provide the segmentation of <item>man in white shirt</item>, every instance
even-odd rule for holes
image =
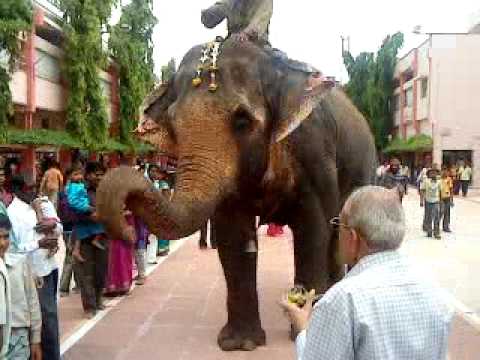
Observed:
[[[59,330],[57,301],[58,267],[54,256],[50,256],[49,252],[58,247],[58,238],[46,237],[36,232],[37,218],[35,211],[29,204],[21,200],[22,196],[22,191],[25,186],[24,180],[20,175],[12,179],[12,192],[3,188],[0,193],[0,197],[7,209],[7,213],[12,225],[12,229],[10,233],[10,253],[24,254],[28,256],[31,264],[33,273],[37,280],[38,294],[42,316],[42,327],[41,338],[43,359],[60,360]]]
[[[468,189],[472,179],[472,169],[468,163],[466,163],[466,165],[460,168],[458,173],[461,185],[461,188],[463,197],[466,197],[468,193]]]
[[[9,280],[7,269],[4,260],[6,251],[8,250],[9,244],[9,232],[11,228],[11,224],[6,214],[0,214],[0,360],[4,359],[8,351],[11,328],[11,296]]]
[[[296,330],[300,332],[296,340],[298,359],[305,360],[321,359],[336,360],[354,360],[446,359],[449,329],[453,313],[444,302],[441,291],[428,283],[420,280],[418,273],[411,268],[408,262],[398,251],[405,234],[405,216],[397,194],[387,189],[371,186],[367,186],[355,191],[346,202],[339,217],[332,219],[331,224],[339,228],[337,261],[348,266],[350,270],[343,279],[329,289],[312,309],[313,291],[309,295],[303,309],[285,299],[281,303]]]
[[[11,330],[8,354],[6,359],[21,359],[42,360],[41,339],[41,330],[42,326],[41,313],[37,290],[28,256],[24,254],[6,252],[5,261],[8,272],[9,281],[11,285]]]

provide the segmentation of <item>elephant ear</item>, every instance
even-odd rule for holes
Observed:
[[[172,114],[168,114],[172,109],[172,105],[176,99],[173,87],[173,80],[165,84],[163,84],[156,88],[145,100],[143,106],[144,110],[138,126],[134,131],[135,135],[143,141],[151,144],[161,151],[172,154],[176,154],[176,144],[175,140],[172,136],[171,125]]]
[[[321,78],[322,82],[311,91],[307,93],[306,89],[308,82],[309,74],[300,71],[286,70],[277,72],[278,77],[275,86],[275,93],[273,101],[274,117],[273,135],[272,136],[273,142],[280,142],[287,137],[303,123],[310,115],[315,108],[334,85],[332,81]]]
[[[164,125],[168,118],[168,110],[171,104],[175,101],[176,97],[174,93],[173,84],[173,80],[170,80],[168,83],[162,84],[153,90],[147,97],[144,102],[142,107],[144,110],[140,120],[139,125],[134,132],[140,135],[143,133],[152,131],[159,127]]]

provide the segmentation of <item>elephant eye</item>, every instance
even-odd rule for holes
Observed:
[[[240,108],[234,113],[232,121],[233,121],[233,128],[235,132],[240,133],[245,133],[247,132],[251,129],[253,122],[252,118],[249,112],[244,109]]]

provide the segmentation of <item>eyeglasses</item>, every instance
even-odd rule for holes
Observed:
[[[331,224],[335,230],[339,229],[340,227],[349,228],[347,229],[352,228],[346,224],[342,223],[339,216],[335,216],[337,217],[333,217],[329,222],[330,226]]]

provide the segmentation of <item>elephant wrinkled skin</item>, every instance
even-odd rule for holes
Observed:
[[[219,334],[218,343],[223,350],[252,350],[266,342],[259,315],[256,282],[257,253],[251,249],[257,242],[255,216],[259,215],[263,221],[290,225],[294,235],[295,283],[324,292],[339,278],[340,272],[335,262],[335,236],[327,221],[337,215],[348,195],[354,188],[371,183],[374,177],[376,153],[372,136],[365,120],[340,90],[325,88],[310,98],[303,95],[308,74],[293,71],[276,62],[268,52],[252,43],[234,46],[228,39],[223,45],[219,60],[218,91],[209,93],[207,73],[199,87],[192,87],[192,78],[201,55],[201,47],[195,47],[185,56],[173,81],[163,87],[156,98],[145,110],[145,116],[155,122],[154,134],[139,134],[161,149],[165,146],[175,149],[178,160],[177,178],[174,195],[171,201],[152,191],[146,180],[130,168],[122,168],[109,172],[100,185],[97,196],[98,214],[109,230],[119,236],[130,237],[131,231],[121,216],[124,204],[145,221],[150,230],[162,238],[176,239],[192,234],[215,213],[219,257],[224,271],[228,293],[227,298],[228,322]]]

